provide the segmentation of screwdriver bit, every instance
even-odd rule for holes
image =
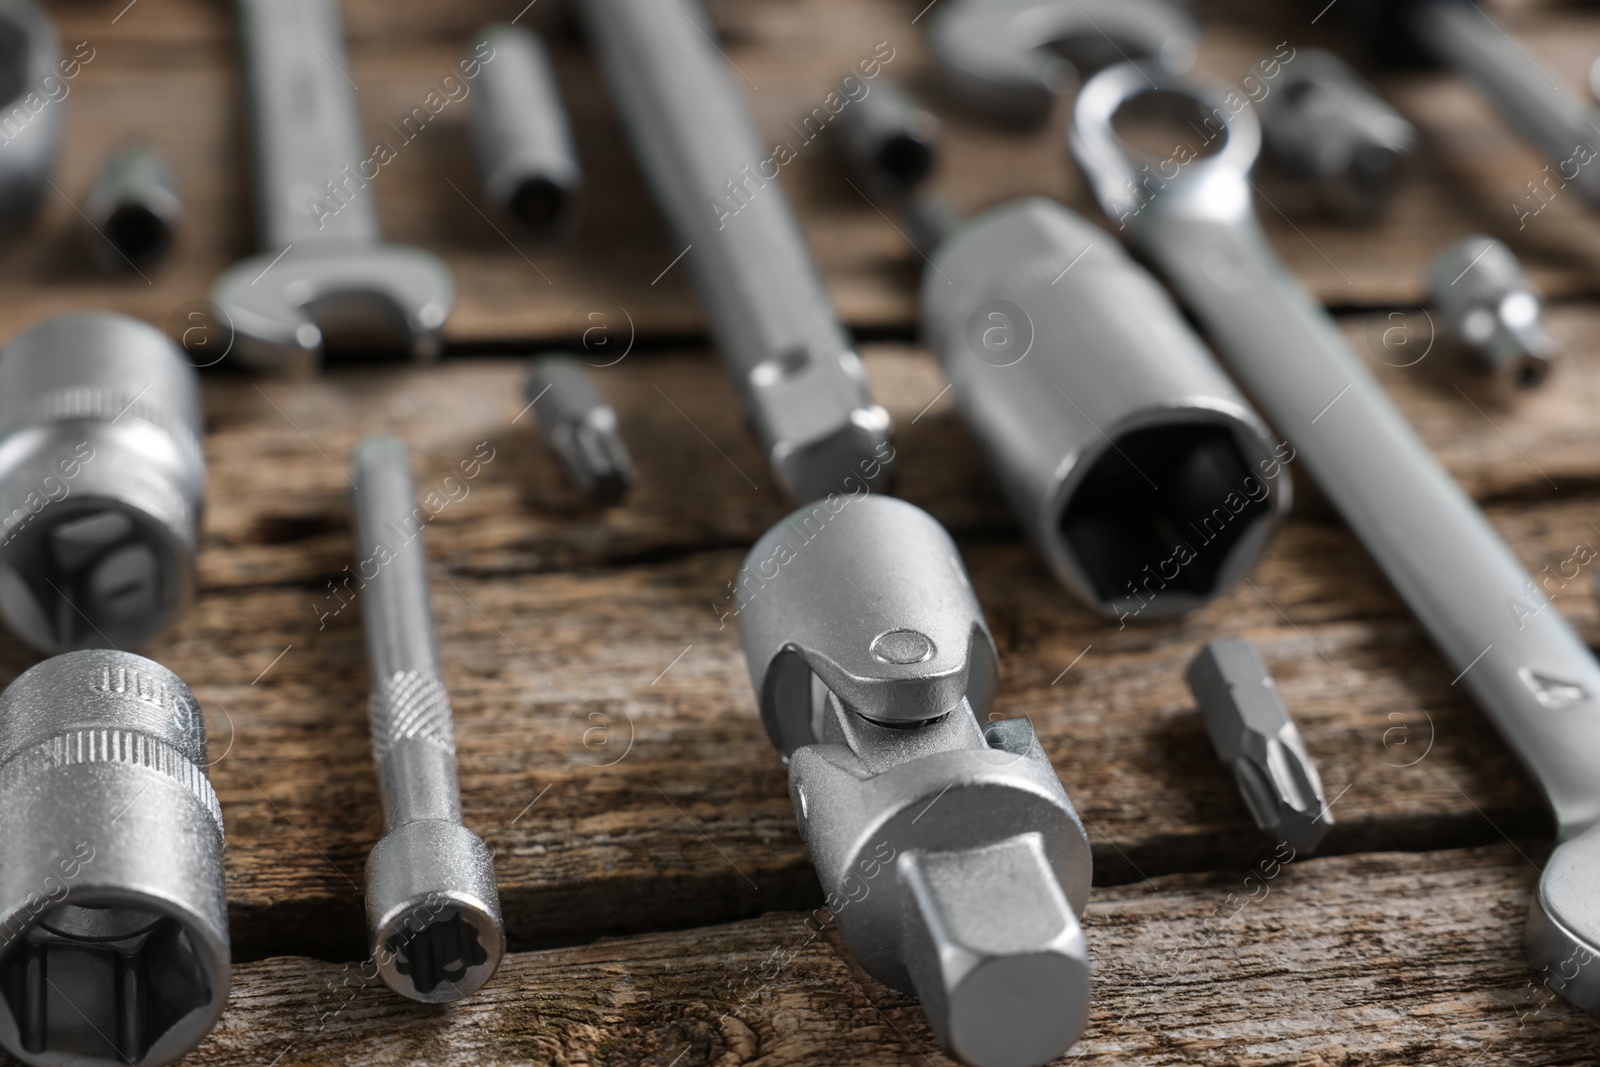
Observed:
[[[635,480],[632,459],[622,438],[616,413],[600,394],[578,360],[558,353],[536,357],[525,392],[536,415],[540,435],[560,459],[568,479],[601,507],[619,503]]]
[[[1484,235],[1474,235],[1447,249],[1436,260],[1430,273],[1430,296],[1453,332],[1468,346],[1486,370],[1509,377],[1517,386],[1526,388],[1539,384],[1547,375],[1557,353],[1554,343],[1541,325],[1542,296],[1507,245]]]
[[[1288,843],[1298,851],[1313,851],[1334,822],[1326,804],[1320,777],[1266,667],[1249,641],[1232,638],[1209,642],[1191,662],[1185,677],[1204,717],[1207,730],[1219,758],[1233,768],[1241,794],[1259,828]]]
[[[441,679],[415,489],[404,445],[389,437],[363,439],[355,451],[355,531],[361,571],[377,568],[362,590],[371,702],[368,710],[386,832],[368,857],[366,907],[372,956],[385,983],[403,996],[430,1004],[459,1000],[481,987],[496,971],[504,952],[504,932],[491,855],[482,840],[462,823],[450,703]]]

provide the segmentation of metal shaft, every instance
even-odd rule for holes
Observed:
[[[679,237],[724,358],[779,481],[790,495],[802,501],[852,491],[851,479],[886,485],[890,476],[887,412],[869,398],[863,367],[837,317],[778,180],[779,168],[822,132],[826,120],[806,119],[785,153],[761,142],[727,65],[709,40],[709,21],[695,0],[584,0],[582,10],[613,95],[655,193]]]
[[[421,536],[422,517],[404,445],[390,437],[364,440],[356,453],[355,492],[358,568],[377,571],[362,591],[371,693],[370,724],[387,829],[423,819],[461,820],[450,703],[441,679],[428,585],[426,556]],[[379,564],[379,544],[392,549],[387,562]]]
[[[504,935],[491,857],[483,842],[462,824],[450,704],[440,674],[421,532],[425,514],[418,507],[405,447],[393,438],[364,439],[355,453],[355,528],[371,687],[370,724],[386,833],[370,855],[367,868],[367,913],[373,956],[385,981],[401,995],[427,1002],[453,1001],[474,991],[493,974],[504,951]]]
[[[354,85],[345,48],[337,0],[237,0],[248,66],[259,230],[262,247],[279,248],[301,242],[334,240],[376,243],[382,239],[372,196],[355,195],[368,180],[359,171],[364,153]],[[311,204],[341,189],[337,210],[313,212]]]
[[[1410,27],[1418,40],[1439,59],[1471,82],[1512,128],[1556,168],[1562,181],[1573,184],[1590,203],[1600,207],[1600,166],[1589,166],[1600,152],[1600,111],[1563,85],[1547,67],[1533,59],[1477,3],[1460,0],[1422,0],[1409,10]]]

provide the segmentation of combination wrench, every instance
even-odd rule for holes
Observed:
[[[419,249],[382,243],[371,182],[395,151],[387,143],[365,151],[336,0],[237,0],[249,76],[259,238],[265,250],[230,267],[214,284],[213,301],[231,322],[241,359],[254,365],[295,372],[308,372],[320,362],[328,336],[356,351],[405,351],[420,362],[437,356],[440,330],[454,301],[454,285],[447,267],[436,257]]]
[[[1433,639],[1449,664],[1537,780],[1557,818],[1559,843],[1545,869],[1530,911],[1526,947],[1531,962],[1551,975],[1551,987],[1582,1008],[1600,1010],[1600,925],[1600,666],[1473,502],[1430,454],[1344,339],[1333,321],[1273,254],[1253,210],[1249,174],[1261,144],[1260,126],[1250,106],[1224,87],[1176,75],[1149,62],[1109,67],[1085,85],[1076,103],[1071,145],[1104,210],[1163,273],[1213,338],[1225,362],[1302,460]],[[1112,119],[1136,99],[1147,115],[1157,107],[1214,143],[1212,154],[1182,144],[1165,161],[1143,155],[1120,138]]]
[[[709,19],[694,0],[584,0],[580,8],[609,86],[650,184],[685,248],[683,252],[727,366],[773,470],[786,493],[800,502],[851,491],[860,482],[882,489],[892,479],[889,415],[869,394],[863,366],[836,314],[778,179],[778,168],[789,158],[762,144],[743,100],[709,34]]]

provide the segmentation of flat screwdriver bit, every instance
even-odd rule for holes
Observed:
[[[1232,638],[1209,642],[1191,662],[1186,673],[1187,682],[1201,710],[1210,737],[1219,758],[1233,768],[1241,794],[1259,828],[1288,843],[1298,851],[1313,851],[1334,822],[1325,801],[1321,779],[1264,663],[1248,641]]]

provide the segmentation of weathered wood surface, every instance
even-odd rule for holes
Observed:
[[[1085,1036],[1059,1064],[1324,1064],[1548,1065],[1592,1062],[1600,1025],[1533,983],[1520,956],[1520,928],[1536,875],[1517,847],[1503,844],[1483,849],[1322,859],[1154,879],[1143,885],[1096,889],[1083,919],[1095,971],[1095,1003]],[[462,1004],[438,1010],[404,1002],[351,967],[287,957],[240,966],[224,1022],[187,1062],[218,1067],[321,1065],[635,1064],[662,1067],[946,1065],[916,1004],[863,974],[829,932],[814,938],[797,913],[777,913],[738,924],[512,955],[491,984]]]
[[[209,0],[104,0],[55,8],[67,46],[88,41],[95,57],[68,86],[69,125],[62,162],[34,233],[0,250],[0,337],[47,315],[92,304],[127,311],[163,325],[208,294],[218,271],[254,250],[239,53],[230,5]],[[527,15],[553,41],[589,184],[587,219],[571,242],[556,247],[516,246],[481,216],[465,126],[472,97],[447,104],[415,140],[403,144],[391,129],[451,72],[469,33],[483,22],[515,16],[523,4],[485,0],[442,5],[351,0],[344,4],[354,78],[368,138],[392,143],[398,154],[370,187],[389,239],[424,246],[445,257],[455,274],[461,298],[445,333],[457,347],[562,338],[574,313],[604,302],[623,307],[642,336],[693,336],[704,324],[681,265],[651,284],[682,249],[669,235],[635,166],[586,49],[566,19],[542,3]],[[1600,220],[1568,191],[1521,225],[1517,208],[1544,167],[1461,82],[1439,72],[1379,79],[1425,134],[1405,187],[1381,225],[1354,229],[1297,208],[1297,192],[1268,170],[1260,175],[1264,223],[1284,259],[1324,300],[1341,307],[1417,303],[1425,266],[1446,242],[1477,229],[1506,238],[1553,293],[1593,293],[1600,289]],[[787,125],[818,105],[837,77],[884,40],[896,50],[883,75],[913,86],[946,120],[944,161],[933,190],[968,212],[1023,194],[1055,195],[1097,218],[1062,134],[1065,110],[1036,132],[995,131],[953,112],[939,96],[915,13],[924,5],[903,0],[799,0],[789,3],[715,3],[712,11],[765,139],[798,141]],[[922,263],[883,216],[845,182],[824,144],[802,145],[781,178],[842,314],[855,328],[904,336],[914,323],[913,294]],[[173,156],[190,213],[172,263],[149,277],[106,282],[82,268],[76,209],[106,151],[130,135],[144,138]],[[1295,2],[1243,1],[1200,7],[1207,32],[1200,69],[1232,82],[1280,40],[1317,44],[1326,35]],[[1571,86],[1580,87],[1600,33],[1600,16],[1570,6],[1548,13],[1542,6],[1508,13],[1508,22]]]
[[[398,432],[413,446],[421,491],[454,494],[427,530],[445,669],[457,709],[467,819],[496,848],[509,927],[519,948],[731,919],[805,905],[819,892],[792,822],[781,765],[761,731],[725,591],[749,542],[785,512],[713,359],[689,353],[637,353],[598,374],[642,466],[639,490],[626,506],[595,514],[574,501],[522,411],[520,360],[453,361],[434,369],[345,370],[306,384],[214,378],[208,390],[212,503],[201,561],[203,594],[194,612],[149,651],[188,680],[208,710],[230,838],[230,889],[239,954],[358,955],[361,869],[380,826],[366,740],[359,587],[346,577],[348,454],[363,433]],[[1352,537],[1332,520],[1293,520],[1249,583],[1191,618],[1121,629],[1073,603],[1024,547],[947,396],[919,415],[944,387],[933,360],[907,345],[868,348],[873,385],[897,417],[904,492],[956,531],[1001,649],[1003,677],[997,715],[1030,715],[1091,827],[1101,883],[1240,861],[1258,844],[1229,776],[1211,759],[1181,671],[1200,643],[1223,632],[1253,637],[1274,669],[1338,806],[1330,851],[1441,847],[1543,832],[1546,822],[1533,790]],[[1600,503],[1586,431],[1600,386],[1600,361],[1577,344],[1597,315],[1574,309],[1554,321],[1573,351],[1544,390],[1514,398],[1495,393],[1441,348],[1412,368],[1375,366],[1446,463],[1481,497],[1531,569],[1558,575],[1577,544],[1600,545]],[[1549,587],[1589,641],[1600,642],[1590,567]],[[1389,318],[1351,319],[1357,347]],[[472,480],[459,479],[460,463],[493,455]],[[13,648],[4,661],[12,674],[28,662]]]

